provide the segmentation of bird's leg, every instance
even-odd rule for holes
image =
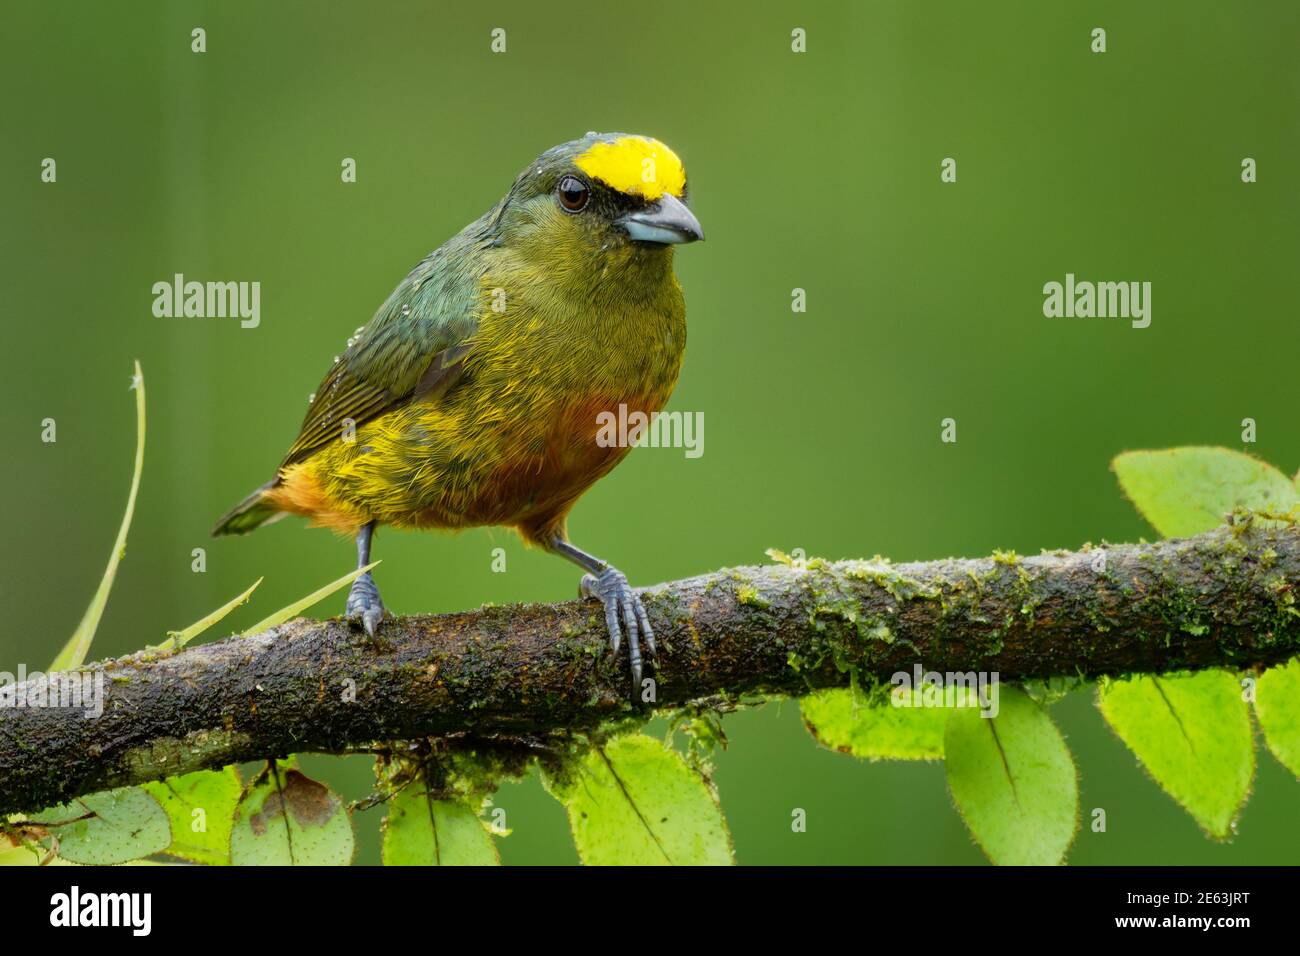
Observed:
[[[348,618],[361,623],[369,636],[374,637],[379,623],[384,618],[385,610],[378,589],[373,580],[370,573],[366,572],[355,579],[350,589],[345,612]],[[375,523],[372,521],[364,526],[356,536],[358,567],[363,567],[370,563],[370,552]]]
[[[597,599],[603,603],[611,648],[615,653],[619,652],[624,627],[627,633],[631,671],[635,689],[640,690],[642,675],[641,642],[643,638],[649,654],[654,654],[656,650],[654,635],[641,599],[631,587],[623,573],[605,562],[581,550],[562,538],[551,541],[550,550],[577,565],[586,571],[580,582],[580,596]]]

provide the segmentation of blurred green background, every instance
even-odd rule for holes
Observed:
[[[0,416],[6,449],[3,668],[44,666],[78,621],[102,571],[127,492],[134,428],[128,376],[138,356],[148,381],[150,424],[142,495],[123,568],[92,656],[126,653],[196,619],[265,574],[266,584],[231,623],[241,627],[351,569],[352,545],[291,519],[246,539],[209,539],[213,519],[272,473],[330,360],[416,261],[490,206],[536,153],[591,129],[642,132],[664,139],[684,158],[708,242],[678,252],[691,338],[672,408],[706,413],[705,455],[642,448],[586,496],[570,520],[574,539],[645,584],[763,560],[764,548],[908,560],[1154,537],[1122,498],[1107,462],[1124,448],[1241,443],[1241,419],[1258,421],[1256,453],[1292,473],[1300,463],[1300,418],[1295,413],[1300,5],[1286,2],[1051,5],[1033,2],[753,3],[731,7],[667,0],[652,5],[231,2],[53,3],[7,0],[0,60],[0,254],[7,364]],[[716,778],[742,863],[981,863],[949,800],[940,765],[864,764],[817,748],[788,701],[729,718]],[[1053,709],[1081,769],[1081,810],[1107,809],[1109,832],[1081,831],[1069,860],[1086,863],[1294,863],[1300,860],[1297,783],[1262,751],[1254,793],[1232,844],[1213,844],[1144,775],[1081,693]],[[576,572],[497,528],[455,535],[380,533],[382,593],[394,612],[445,611],[491,602],[563,600],[575,594]],[[1121,320],[1044,318],[1041,287],[1069,271],[1083,279],[1152,281],[1153,323],[1142,331]],[[155,319],[150,286],[179,272],[198,280],[261,281],[262,325],[244,331],[234,319]],[[561,810],[532,778],[497,794],[514,834],[499,843],[506,863],[576,861]],[[368,761],[309,758],[305,766],[353,798],[368,792]],[[361,862],[377,861],[378,809],[358,816]],[[939,442],[940,420],[957,419],[958,443]],[[1108,53],[1089,52],[1094,26],[1108,30]],[[1239,181],[1245,156],[1259,161],[1258,184]],[[507,29],[508,53],[489,52],[492,28]],[[940,184],[939,162],[957,159],[958,182]],[[42,158],[57,159],[57,184],[39,182]],[[340,183],[342,158],[357,159],[358,183]],[[807,289],[808,313],[791,314],[792,288]],[[790,52],[792,28],[807,29],[808,53]],[[790,832],[792,808],[808,810],[807,833]],[[193,27],[207,29],[207,53],[189,51]],[[57,419],[57,444],[39,441],[43,418]],[[508,573],[491,573],[492,548],[507,550]],[[193,548],[207,548],[207,573],[191,572]]]

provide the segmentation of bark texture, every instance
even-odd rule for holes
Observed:
[[[1300,616],[1294,594],[1300,575],[1300,528],[1254,523],[1222,528],[1190,539],[1018,557],[1012,555],[895,565],[878,561],[810,562],[729,569],[649,588],[644,599],[660,645],[652,675],[657,708],[767,694],[801,695],[812,689],[880,681],[920,664],[925,670],[998,672],[1002,681],[1269,665],[1300,655]],[[597,606],[576,601],[553,605],[496,607],[442,616],[410,616],[385,622],[375,643],[341,620],[296,620],[251,638],[230,638],[169,655],[142,653],[85,667],[104,676],[104,715],[88,720],[79,709],[0,707],[0,813],[31,812],[86,793],[232,763],[300,752],[339,752],[388,741],[435,737],[540,739],[636,714],[625,657],[610,655]],[[9,687],[20,701],[35,687]]]

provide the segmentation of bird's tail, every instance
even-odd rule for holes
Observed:
[[[284,512],[267,500],[266,493],[275,482],[271,481],[258,488],[221,518],[213,530],[213,535],[217,536],[248,533],[283,516]]]

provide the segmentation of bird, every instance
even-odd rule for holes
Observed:
[[[685,299],[672,265],[676,246],[703,239],[703,229],[690,208],[685,169],[675,151],[650,135],[593,132],[547,150],[521,172],[497,204],[419,262],[337,356],[311,399],[299,433],[271,478],[218,520],[213,535],[245,534],[291,513],[355,539],[358,569],[368,567],[377,527],[456,530],[482,526],[512,526],[529,545],[568,560],[582,570],[579,597],[602,603],[611,652],[618,655],[625,636],[633,687],[641,689],[644,664],[656,653],[655,636],[640,595],[614,565],[579,548],[568,538],[567,517],[580,497],[624,458],[638,437],[634,429],[623,443],[601,440],[600,417],[625,407],[629,420],[647,422],[667,404],[681,371],[686,339]],[[374,640],[387,613],[371,573],[366,570],[351,585],[344,615]]]

